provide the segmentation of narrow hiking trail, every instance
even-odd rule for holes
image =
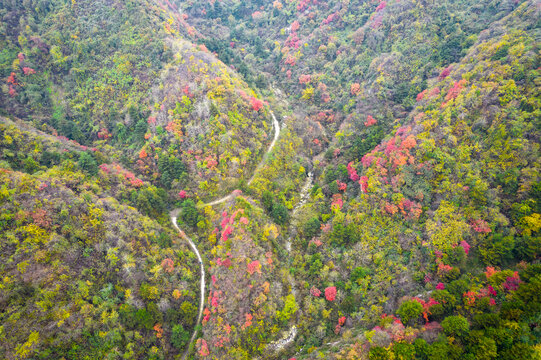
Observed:
[[[206,284],[205,283],[205,271],[204,266],[201,255],[192,239],[188,236],[181,230],[177,224],[177,218],[181,210],[179,207],[170,213],[172,223],[179,233],[181,237],[185,239],[189,244],[193,251],[197,256],[200,267],[200,299],[199,312],[196,324],[196,328],[200,322],[202,317],[204,303],[205,291]],[[189,349],[189,345],[193,343],[197,334],[197,329],[195,329],[192,335],[186,351],[183,358],[185,358]]]
[[[249,180],[247,184],[250,185],[253,181],[257,172],[261,167],[265,163],[267,155],[271,152],[277,141],[279,137],[281,129],[280,130],[280,125],[272,111],[270,111],[273,121],[273,125],[275,129],[274,137],[266,152],[263,157],[261,161],[256,168],[252,176]],[[233,194],[229,194],[229,195],[205,204],[200,207],[213,206],[225,202],[231,198]]]
[[[201,255],[197,247],[191,238],[182,230],[180,228],[177,223],[178,216],[179,216],[182,208],[175,208],[170,213],[170,217],[174,227],[179,232],[180,236],[188,242],[192,250],[196,254],[200,267],[200,296],[199,311],[196,324],[195,323],[196,328],[191,337],[188,347],[182,358],[186,358],[191,345],[197,336],[197,326],[201,321],[203,313],[206,289],[205,270]],[[273,120],[273,125],[275,130],[273,139],[266,152],[254,171],[254,173],[248,182],[248,186],[253,181],[257,172],[264,164],[268,155],[274,147],[279,137],[281,131],[279,123],[271,109],[270,113]],[[232,194],[202,205],[200,207],[212,206],[223,203],[232,198]]]

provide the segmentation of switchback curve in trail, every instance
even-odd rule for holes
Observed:
[[[279,123],[276,118],[273,112],[270,111],[273,121],[273,125],[275,129],[274,137],[266,152],[261,161],[256,168],[253,175],[248,182],[249,186],[253,181],[257,172],[264,163],[267,155],[271,152],[277,141],[279,137],[281,129]],[[229,195],[205,204],[201,205],[200,207],[212,206],[220,204],[225,202],[231,198],[233,194],[229,194]]]
[[[202,257],[195,244],[189,236],[187,236],[185,232],[181,230],[177,223],[177,219],[181,211],[181,208],[175,208],[170,213],[170,217],[174,227],[179,232],[180,236],[188,242],[192,250],[196,254],[200,267],[200,300],[199,309],[196,326],[201,322],[203,312],[206,290],[205,271]],[[281,131],[279,123],[271,109],[270,113],[272,117],[275,130],[273,139],[262,159],[256,168],[248,183],[249,184],[253,181],[258,170],[264,163],[268,154],[272,151],[279,137]],[[225,202],[231,198],[232,194],[202,205],[199,207],[212,206]],[[189,345],[193,343],[197,335],[197,328],[195,328],[187,348],[182,358],[186,358],[189,350]]]

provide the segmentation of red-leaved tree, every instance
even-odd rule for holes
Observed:
[[[337,292],[336,287],[332,286],[333,287],[327,287],[325,290],[325,296],[326,300],[330,301],[334,301],[336,298],[336,296]]]

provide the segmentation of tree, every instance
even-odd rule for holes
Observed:
[[[175,325],[172,329],[171,340],[171,344],[178,350],[182,349],[188,342],[190,338],[189,332],[184,329],[182,325],[178,324],[179,325]]]
[[[174,156],[170,156],[169,159],[169,167],[171,175],[172,175],[174,180],[176,180],[180,179],[183,174],[187,172],[187,169],[184,163],[178,158]]]
[[[352,222],[346,225],[336,221],[333,225],[333,229],[330,235],[329,240],[333,246],[340,246],[354,244],[360,240],[360,233],[356,228],[354,223]]]
[[[371,271],[370,270],[369,268],[357,267],[352,272],[350,276],[350,280],[354,283],[358,283],[358,281],[369,275]]]
[[[482,257],[485,264],[490,265],[500,265],[506,260],[512,258],[512,252],[515,247],[515,241],[513,236],[504,236],[499,233],[497,233],[486,239],[479,245],[479,251]]]
[[[281,225],[285,224],[288,220],[289,216],[287,209],[284,205],[280,204],[274,204],[272,208],[271,215],[273,219],[277,224]]]
[[[475,359],[480,360],[488,360],[495,359],[498,355],[496,343],[493,339],[483,336],[476,340],[476,343],[470,352],[475,356]]]
[[[189,225],[193,227],[195,227],[198,221],[199,215],[199,213],[193,200],[189,199],[186,199],[182,204],[182,208],[181,217],[184,222]]]
[[[504,350],[498,353],[501,360],[508,360],[529,359],[535,359],[534,356],[535,356],[534,349],[526,343],[516,343],[509,349]]]
[[[165,152],[159,155],[158,162],[158,171],[161,175],[161,182],[166,188],[170,188],[172,181],[179,180],[183,177],[187,170],[185,164],[178,158],[174,156],[170,156]]]
[[[262,195],[262,203],[265,209],[270,212],[272,210],[273,204],[273,196],[271,192],[267,190],[265,190]]]
[[[318,217],[314,217],[308,221],[304,226],[304,234],[307,239],[311,239],[316,236],[317,236],[319,232],[321,227],[321,223]]]
[[[180,313],[182,317],[182,322],[187,325],[188,325],[192,324],[194,320],[197,313],[197,308],[191,303],[187,301],[185,301],[181,304],[180,309]]]
[[[446,318],[442,321],[441,325],[445,334],[449,336],[464,336],[469,330],[469,324],[468,320],[464,317],[460,315],[450,316]]]
[[[428,344],[425,340],[421,338],[417,338],[414,342],[413,344],[415,348],[415,354],[418,359],[424,360],[428,360],[429,345]]]
[[[406,360],[415,359],[415,348],[413,344],[411,344],[404,342],[398,342],[393,345],[392,350],[395,356],[394,359],[399,360]]]
[[[27,156],[27,158],[23,161],[24,165],[24,171],[31,174],[38,170],[39,168],[39,164],[35,161],[33,157],[29,156]]]
[[[264,104],[263,101],[260,100],[254,97],[252,97],[250,101],[250,102],[252,109],[253,110],[257,112],[262,108]]]
[[[397,311],[397,313],[401,318],[404,324],[410,324],[416,321],[423,312],[423,307],[418,301],[414,300],[410,300],[401,304],[401,305]]]
[[[386,360],[390,358],[390,355],[388,350],[382,347],[372,347],[369,352],[369,360]]]
[[[514,295],[515,298],[524,303],[523,308],[526,312],[531,313],[537,313],[541,312],[541,274],[538,274],[527,282],[520,283],[518,289]]]
[[[121,321],[128,329],[132,329],[136,327],[138,319],[136,313],[136,308],[131,305],[127,304],[122,304],[119,309],[119,313]]]
[[[145,282],[143,283],[142,283],[140,287],[139,292],[142,298],[149,300],[154,300],[159,299],[160,294],[160,290],[156,287]]]
[[[446,342],[438,341],[430,345],[428,352],[428,359],[433,360],[448,360],[449,358],[449,346]]]
[[[284,322],[288,322],[292,315],[293,315],[297,312],[298,308],[298,306],[295,300],[295,298],[293,294],[288,294],[284,302],[284,306],[283,310],[279,311],[277,315],[277,319]]]
[[[325,296],[326,300],[331,301],[331,302],[335,300],[337,292],[336,287],[332,286],[333,287],[327,287],[325,290]]]
[[[135,319],[139,327],[142,327],[148,330],[152,329],[154,322],[151,315],[145,308],[137,310],[137,311],[135,315]]]
[[[360,84],[356,83],[352,83],[354,84],[351,84],[350,91],[352,95],[357,96],[360,92],[361,89]]]
[[[164,187],[169,188],[171,187],[172,179],[170,174],[169,171],[164,171],[161,175],[161,183],[162,183]]]
[[[467,234],[470,228],[470,227],[464,220],[464,216],[459,211],[454,204],[444,200],[441,202],[439,207],[432,219],[427,220],[426,225],[426,229],[433,245],[440,250],[449,250],[463,239],[463,235]]]
[[[87,152],[82,152],[79,156],[78,165],[81,169],[82,170],[86,172],[90,175],[93,176],[97,174],[98,172],[98,167],[96,162],[93,156]]]
[[[161,214],[165,209],[165,199],[167,195],[163,189],[153,187],[143,188],[144,189],[135,190],[131,193],[132,199],[138,209],[142,212],[147,215],[157,216]]]
[[[323,268],[323,264],[321,260],[321,255],[320,253],[316,253],[311,256],[310,263],[309,274],[314,277],[316,277],[319,275],[319,271]]]
[[[45,166],[50,167],[53,165],[57,165],[60,161],[61,155],[60,157],[60,153],[56,152],[52,152],[45,150],[42,154],[42,155],[40,159],[40,163]]]
[[[148,127],[148,124],[146,120],[142,119],[140,119],[136,124],[134,133],[136,137],[136,140],[143,140],[143,139]]]

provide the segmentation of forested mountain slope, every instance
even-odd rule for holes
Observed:
[[[0,349],[3,358],[101,358],[125,353],[140,358],[162,354],[172,356],[184,347],[195,320],[197,301],[196,265],[193,255],[166,222],[156,218],[165,208],[165,202],[154,194],[161,191],[137,178],[118,164],[103,163],[99,167],[91,155],[69,144],[53,140],[41,133],[22,130],[15,124],[3,118],[0,125],[1,183],[0,191],[2,244],[1,249],[2,290],[0,300],[2,318],[0,330],[3,345]],[[131,207],[144,198],[153,203],[145,205],[149,217]]]
[[[2,74],[1,111],[7,116],[1,118],[2,217],[2,317],[0,329],[2,358],[116,358],[173,358],[185,350],[197,316],[199,279],[195,256],[171,225],[166,212],[185,198],[183,219],[192,227],[201,221],[193,202],[234,188],[242,179],[250,178],[275,132],[267,106],[235,72],[225,66],[203,47],[193,45],[177,34],[183,19],[164,3],[145,1],[16,1],[0,3],[2,43],[0,70]]]
[[[539,1],[299,0],[253,1],[111,0],[25,0],[0,3],[0,178],[0,356],[10,359],[121,359],[313,359],[536,359],[541,357],[541,244],[540,121],[541,117],[540,8]],[[200,284],[204,295],[202,323],[197,325]],[[200,283],[198,256],[202,257],[207,281]],[[171,211],[178,216],[179,234],[169,221]],[[186,233],[198,249],[188,247]]]
[[[524,32],[516,30],[506,33],[503,27],[528,18],[528,7],[524,7],[494,26],[468,53],[460,63],[453,64],[449,74],[431,80],[427,89],[418,96],[417,106],[408,116],[405,122],[368,153],[351,161],[341,151],[324,159],[325,169],[319,173],[321,189],[314,189],[313,203],[308,206],[305,238],[298,242],[298,267],[309,288],[336,285],[340,302],[336,317],[347,314],[370,331],[359,334],[351,348],[336,350],[338,358],[354,357],[370,342],[374,359],[416,352],[419,357],[435,358],[466,355],[483,359],[488,347],[492,350],[488,358],[529,358],[524,344],[537,338],[538,306],[539,278],[535,276],[538,265],[527,265],[539,258],[541,246],[539,235],[539,97],[538,51],[534,39]],[[314,298],[307,303],[307,329],[318,325]],[[421,340],[415,340],[415,346],[403,344],[404,337],[412,339],[416,337],[434,343],[429,347]],[[521,324],[523,333],[510,335],[510,322]],[[498,333],[507,333],[507,344],[494,337]],[[346,141],[336,138],[337,149],[341,150]],[[460,332],[451,327],[462,323]],[[322,233],[316,231],[321,219]],[[309,340],[318,343],[317,334]],[[425,318],[419,323],[417,317],[422,314]],[[439,331],[448,336],[435,337]],[[299,256],[308,252],[311,258]],[[349,331],[336,328],[345,335]],[[367,120],[366,127],[374,126]]]
[[[24,3],[13,1],[2,4],[4,21],[2,25],[7,35],[2,39],[1,75],[5,80],[0,100],[5,112],[33,121],[38,128],[46,129],[90,147],[97,147],[138,172],[141,176],[165,188],[200,190],[208,197],[223,187],[232,188],[257,162],[265,143],[270,142],[272,123],[261,99],[233,72],[218,61],[202,47],[196,47],[176,35],[182,26],[180,16],[161,2],[147,1],[35,1]]]
[[[339,1],[302,1],[226,1],[178,2],[189,23],[200,30],[192,39],[205,45],[225,62],[235,67],[254,85],[264,89],[274,84],[290,95],[293,104],[317,125],[306,137],[306,141],[318,140],[310,145],[315,152],[323,151],[344,121],[354,124],[359,132],[369,114],[379,121],[370,134],[360,134],[350,139],[351,145],[367,150],[375,146],[388,131],[403,120],[416,104],[416,95],[428,87],[427,81],[464,56],[484,30],[516,9],[520,1],[367,1],[361,0]],[[536,18],[513,26],[532,28],[536,26]],[[322,127],[328,128],[330,132],[323,131]]]

